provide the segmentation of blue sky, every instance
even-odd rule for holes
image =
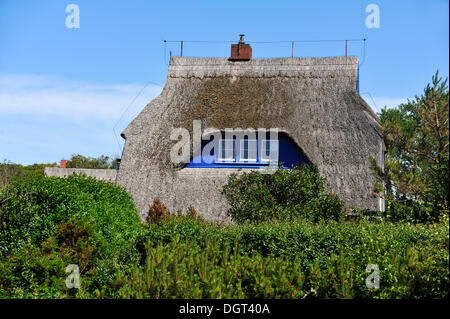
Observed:
[[[384,105],[393,106],[421,92],[437,69],[447,78],[449,67],[449,1],[238,1],[122,1],[80,0],[64,1],[0,0],[0,160],[7,159],[17,163],[56,162],[77,152],[87,156],[120,155],[123,141],[115,136],[113,129],[119,134],[150,100],[159,94],[166,80],[167,68],[165,63],[163,40],[238,40],[238,33],[246,33],[246,40],[258,42],[286,40],[347,39],[367,38],[364,62],[360,70],[360,91],[363,97],[376,111]],[[295,56],[333,56],[345,54],[343,43],[298,43],[295,48]],[[229,43],[188,43],[184,44],[184,56],[229,56]],[[254,58],[290,56],[290,43],[252,43]],[[71,3],[78,5],[80,12],[80,28],[67,29],[65,7]],[[366,5],[377,4],[380,10],[380,28],[366,28]],[[350,42],[348,54],[363,57],[363,42]],[[179,45],[168,42],[166,54],[179,55]]]

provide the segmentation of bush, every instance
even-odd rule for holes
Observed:
[[[44,176],[44,167],[56,167],[57,165],[56,163],[40,164],[35,164],[24,166],[19,164],[15,164],[5,159],[3,162],[0,162],[0,190],[8,185],[10,182],[21,179],[28,176],[34,176],[39,175]]]
[[[77,264],[83,273],[83,289],[76,292],[83,297],[87,294],[102,295],[112,297],[116,294],[111,285],[118,269],[126,270],[128,266],[138,261],[139,257],[135,242],[142,230],[140,218],[129,194],[121,187],[83,175],[73,175],[66,178],[36,176],[13,182],[0,193],[0,264],[9,283],[3,286],[20,289],[12,292],[13,296],[26,296],[32,288],[38,291],[39,296],[48,296],[65,295],[67,291],[62,280],[66,277],[65,268],[70,263]],[[52,278],[59,280],[52,284]]]
[[[364,220],[355,222],[339,222],[331,221],[315,223],[299,219],[287,223],[279,221],[220,226],[194,218],[184,217],[171,217],[165,222],[148,225],[147,232],[140,240],[144,247],[141,267],[137,265],[130,276],[120,275],[117,281],[120,296],[128,298],[368,298],[444,298],[448,295],[449,273],[448,264],[449,249],[448,218],[436,224],[416,225],[405,223],[372,223]],[[368,275],[365,268],[370,264],[377,264],[380,270],[380,289],[368,289],[364,283]]]
[[[279,169],[273,174],[262,174],[256,171],[239,175],[233,173],[229,178],[228,183],[223,187],[222,192],[226,197],[230,206],[227,214],[238,223],[242,223],[246,221],[264,221],[272,219],[279,219],[286,220],[298,217],[306,217],[314,220],[323,219],[339,219],[343,213],[344,204],[334,195],[324,193],[324,179],[320,175],[318,169],[312,165],[304,165],[286,169]]]
[[[97,245],[93,240],[94,232],[91,226],[86,222],[79,222],[74,219],[70,219],[67,223],[63,223],[59,225],[54,235],[44,242],[42,247],[46,253],[56,252],[62,254],[65,258],[70,260],[70,263],[78,265],[82,273],[95,269],[96,263],[95,263],[99,253]]]
[[[0,195],[1,241],[2,255],[0,259],[0,298],[207,298],[444,298],[448,296],[449,274],[449,234],[448,215],[443,216],[439,223],[421,224],[379,222],[373,223],[364,219],[345,222],[310,217],[290,217],[289,221],[273,219],[261,222],[247,222],[240,225],[210,223],[197,216],[195,209],[191,205],[185,215],[171,215],[160,201],[155,201],[155,211],[164,211],[165,218],[142,225],[128,194],[121,187],[82,176],[75,175],[66,179],[52,178],[31,179],[13,183]],[[322,194],[304,203],[308,211],[330,209],[326,216],[332,215],[336,210],[333,195]],[[81,272],[81,289],[65,288],[65,267],[69,264],[78,264]],[[365,268],[370,264],[378,265],[380,272],[380,289],[368,289],[364,283],[368,275]]]
[[[206,242],[204,248],[176,240],[166,245],[159,244],[154,247],[149,245],[146,254],[146,261],[144,267],[135,269],[130,277],[119,276],[116,282],[120,297],[125,298],[263,298],[287,298],[300,297],[303,293],[302,286],[303,278],[299,270],[300,264],[291,263],[285,258],[242,255],[237,248],[231,253],[230,246],[226,245],[222,250],[214,243]]]
[[[166,222],[169,217],[169,211],[168,211],[166,206],[163,204],[159,198],[155,198],[147,213],[147,217],[145,219],[147,223],[158,223],[164,220],[165,220]]]
[[[122,188],[111,183],[80,175],[73,175],[66,178],[36,176],[13,182],[4,190],[0,194],[0,256],[6,256],[27,247],[34,245],[39,245],[56,231],[59,225],[67,222],[72,218],[78,221],[89,223],[93,230],[94,241],[100,245],[101,249],[100,253],[104,258],[117,259],[129,257],[130,246],[141,229],[140,219],[129,194]]]
[[[88,223],[71,219],[66,223],[60,224],[53,235],[39,246],[31,246],[25,248],[13,255],[0,264],[0,298],[2,293],[9,297],[32,298],[36,297],[43,298],[59,298],[76,293],[80,296],[92,290],[95,277],[97,273],[96,269],[99,251],[93,239],[93,230]],[[66,268],[68,264],[75,264],[79,266],[79,270],[82,275],[82,284],[80,290],[70,290],[65,286]]]

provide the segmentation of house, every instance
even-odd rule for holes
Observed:
[[[338,195],[350,206],[375,210],[383,209],[383,202],[370,196],[374,181],[370,166],[370,159],[374,157],[381,166],[383,157],[383,144],[379,121],[369,105],[362,99],[357,90],[358,80],[358,58],[353,56],[317,58],[287,58],[253,59],[251,46],[243,42],[242,37],[240,43],[232,45],[230,58],[195,58],[171,56],[166,85],[160,95],[149,103],[121,134],[125,141],[121,164],[117,179],[132,195],[142,216],[155,197],[159,197],[172,212],[184,211],[191,205],[208,220],[226,220],[227,201],[219,192],[230,174],[239,170],[268,168],[273,158],[288,168],[293,164],[314,163],[327,181],[327,188]],[[174,162],[173,158],[185,152],[185,161]],[[174,146],[178,144],[181,150],[173,153]]]

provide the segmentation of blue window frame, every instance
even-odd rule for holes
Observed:
[[[260,161],[263,162],[278,162],[279,160],[279,141],[277,140],[271,140],[263,139],[261,142],[261,146]]]
[[[277,141],[264,138],[258,139],[250,139],[246,136],[239,138],[228,139],[222,138],[218,141],[217,145],[212,148],[209,154],[205,154],[200,158],[196,158],[196,162],[192,159],[185,167],[244,168],[263,168],[269,165],[274,165],[282,164],[284,168],[289,168],[293,165],[300,165],[304,163],[309,163],[309,161],[302,151],[293,140],[283,133],[279,133]],[[205,146],[213,140],[208,141],[202,141],[202,154]]]
[[[219,154],[218,161],[221,162],[235,162],[236,160],[236,140],[234,139],[221,139],[219,143]]]
[[[257,162],[258,160],[258,155],[257,157],[258,151],[258,140],[254,139],[251,139],[245,138],[240,140],[239,158],[238,159],[239,162]]]

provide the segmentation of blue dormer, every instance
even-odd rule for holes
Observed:
[[[282,164],[282,168],[291,168],[292,166],[304,164],[310,162],[304,153],[290,137],[284,133],[279,133],[276,139],[264,136],[253,137],[245,136],[234,136],[231,138],[226,138],[223,132],[218,142],[212,135],[209,141],[202,141],[201,154],[192,159],[185,167],[200,168],[204,167],[213,168],[265,168],[270,165]]]

